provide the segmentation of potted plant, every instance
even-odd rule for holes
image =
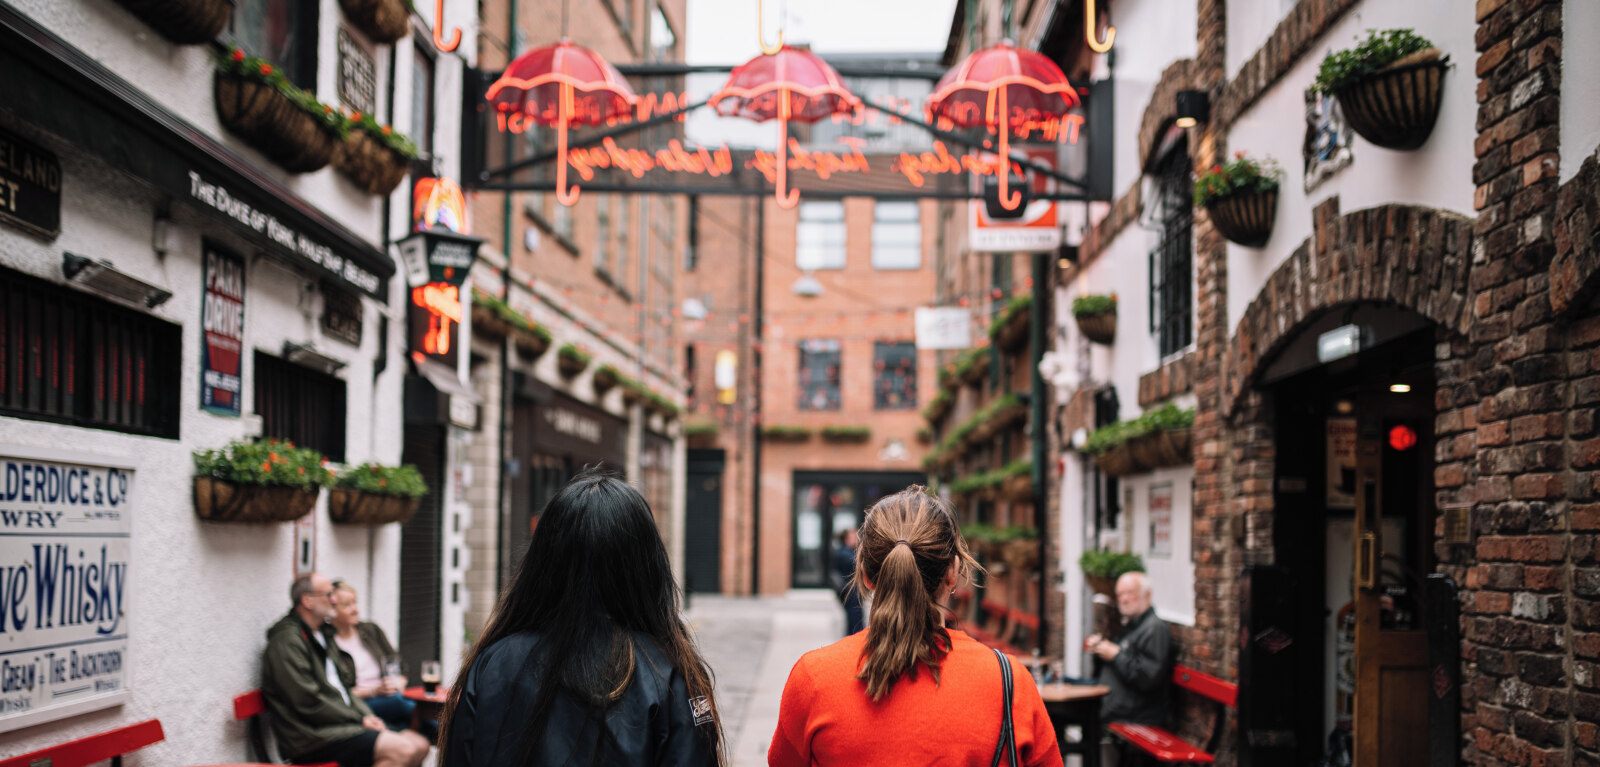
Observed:
[[[1144,572],[1145,568],[1141,557],[1136,554],[1093,549],[1084,552],[1079,559],[1079,565],[1093,592],[1114,597],[1116,581],[1126,572]]]
[[[1217,231],[1230,241],[1245,246],[1256,247],[1265,243],[1270,236],[1275,215],[1278,190],[1283,172],[1271,158],[1260,160],[1248,156],[1240,150],[1229,163],[1214,165],[1200,175],[1195,184],[1193,196],[1195,205],[1206,209]]]
[[[613,366],[609,364],[604,364],[596,368],[592,378],[593,384],[597,393],[603,394],[618,385],[622,378],[620,372]]]
[[[334,166],[359,188],[372,195],[386,195],[393,191],[409,170],[411,160],[417,156],[417,148],[406,136],[394,131],[390,125],[381,125],[369,114],[357,112],[350,115],[350,128],[332,160]]]
[[[328,509],[330,518],[335,523],[376,525],[394,522],[405,523],[412,515],[429,488],[414,465],[390,466],[374,463],[367,463],[336,474],[330,496]]]
[[[860,425],[831,425],[821,428],[821,435],[824,441],[835,443],[862,443],[868,441],[871,437],[872,432],[870,426]]]
[[[1378,147],[1401,150],[1416,149],[1426,142],[1437,119],[1442,98],[1442,77],[1449,61],[1431,42],[1408,29],[1370,31],[1368,38],[1352,49],[1330,53],[1322,62],[1312,88],[1315,92],[1332,95],[1338,100],[1346,122],[1358,134]]]
[[[586,369],[592,360],[592,356],[572,343],[566,343],[559,348],[557,354],[558,369],[561,375],[568,378],[574,377]]]
[[[958,378],[964,381],[969,385],[981,385],[984,379],[988,377],[990,370],[989,350],[985,347],[973,347],[956,360],[956,374]]]
[[[1032,313],[1032,295],[1028,294],[1012,298],[989,327],[989,336],[992,342],[1002,349],[1013,351],[1027,342],[1029,335],[1029,319]]]
[[[1137,462],[1129,448],[1130,427],[1128,422],[1119,421],[1097,429],[1089,435],[1084,450],[1093,457],[1097,466],[1102,473],[1108,476],[1119,477],[1135,473],[1146,468]]]
[[[715,421],[705,420],[706,421],[695,420],[685,424],[684,435],[692,446],[708,446],[715,443],[720,433],[720,427]]]
[[[233,3],[229,0],[117,0],[120,4],[169,41],[183,45],[199,44],[212,41],[225,29],[233,9]]]
[[[393,43],[406,35],[410,29],[411,0],[339,0],[345,16],[373,42],[381,44]]]
[[[266,60],[246,55],[237,47],[218,62],[214,78],[214,102],[222,125],[290,173],[305,173],[320,169],[329,163],[349,130],[349,121],[332,107],[317,101],[316,97],[290,83],[282,72]]]
[[[761,436],[769,441],[799,443],[808,441],[812,433],[812,429],[802,426],[780,425],[770,425],[762,427]]]
[[[194,486],[195,512],[202,520],[223,522],[267,522],[290,521],[305,515],[315,505],[320,489],[332,481],[325,458],[315,450],[295,447],[292,442],[271,439],[261,442],[234,441],[219,450],[199,449],[192,454],[196,471]]]
[[[1074,298],[1072,306],[1074,317],[1081,333],[1092,342],[1103,344],[1111,344],[1115,338],[1117,299],[1115,294],[1107,295],[1091,294]]]
[[[931,424],[936,424],[942,421],[949,413],[954,403],[954,398],[950,390],[941,388],[939,392],[924,409],[922,413],[925,420]]]

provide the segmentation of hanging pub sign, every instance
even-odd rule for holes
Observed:
[[[431,283],[444,283],[459,287],[463,283],[476,259],[479,246],[485,241],[481,238],[442,230],[431,229],[411,234],[397,244],[408,283],[413,286]]]
[[[1034,176],[1028,197],[1033,198],[1025,204],[1023,214],[1015,217],[994,216],[984,200],[975,200],[969,203],[969,249],[975,252],[1044,252],[1057,250],[1062,241],[1061,223],[1056,201],[1036,199],[1055,190],[1054,180],[1041,176]],[[1012,151],[1053,169],[1058,155],[1054,145],[1020,147],[1013,145]]]
[[[203,341],[201,351],[201,408],[221,415],[240,416],[242,397],[242,363],[245,273],[243,260],[207,244],[204,250],[204,296],[202,310]]]
[[[352,111],[364,114],[372,114],[376,112],[377,65],[372,54],[341,25],[337,34],[338,57],[338,93],[341,102]]]
[[[6,447],[0,453],[0,733],[126,703],[130,699],[128,654],[132,603],[129,599],[132,511],[136,494],[135,473],[129,465],[65,451]]]
[[[61,187],[61,167],[56,155],[9,132],[0,129],[0,218],[27,232],[52,240],[60,233]]]

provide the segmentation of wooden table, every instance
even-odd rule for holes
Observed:
[[[1100,767],[1102,727],[1100,716],[1101,701],[1110,691],[1109,687],[1101,685],[1076,685],[1060,683],[1039,684],[1039,691],[1056,732],[1062,755],[1077,754],[1082,757],[1084,767]],[[1065,728],[1071,725],[1082,726],[1082,736],[1077,742],[1070,742],[1065,739]]]
[[[440,684],[432,694],[426,692],[425,687],[419,685],[404,689],[402,693],[403,697],[416,703],[412,716],[411,729],[417,732],[427,734],[423,727],[423,723],[431,720],[436,721],[441,718],[443,707],[448,700],[450,689]]]

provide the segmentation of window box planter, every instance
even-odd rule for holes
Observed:
[[[1112,343],[1115,337],[1117,300],[1115,294],[1107,295],[1086,295],[1075,298],[1073,302],[1073,315],[1081,333],[1092,342],[1108,345]]]
[[[1193,462],[1192,449],[1192,427],[1159,431],[1162,465],[1169,466],[1176,466],[1189,464]]]
[[[409,30],[410,9],[406,0],[339,0],[345,16],[373,42],[381,44],[393,43],[406,35]]]
[[[504,337],[509,336],[513,333],[514,326],[509,320],[496,313],[493,308],[480,302],[482,294],[474,291],[474,300],[471,315],[474,332],[480,332],[488,335]]]
[[[978,353],[972,356],[969,363],[961,371],[961,380],[971,386],[981,385],[989,376],[990,361],[988,357],[988,352],[986,348],[973,350]]]
[[[285,92],[295,86],[269,81],[273,71],[268,63],[254,64],[266,71],[261,78],[220,68],[214,76],[214,100],[219,119],[225,128],[287,171],[298,174],[311,172],[329,165],[344,138],[339,127],[345,119],[324,105],[329,113],[319,118]],[[314,97],[299,91],[297,98],[315,101]],[[246,57],[233,62],[237,64],[259,61]]]
[[[1131,420],[1114,423],[1098,429],[1091,434],[1085,450],[1092,454],[1101,472],[1111,476],[1123,476],[1166,466],[1186,465],[1192,461],[1191,447],[1194,410],[1182,410],[1169,403]]]
[[[1004,542],[1001,557],[1009,567],[1017,571],[1025,572],[1037,569],[1039,562],[1039,543],[1036,539],[1027,537],[1017,537]]]
[[[823,441],[833,443],[863,443],[870,440],[872,432],[869,426],[826,426],[820,432]]]
[[[200,44],[214,40],[225,28],[233,9],[233,3],[228,0],[117,0],[120,4],[170,42],[182,45]]]
[[[1094,458],[1096,465],[1103,474],[1114,477],[1119,477],[1138,473],[1148,469],[1135,459],[1128,444],[1125,442],[1100,453],[1095,454]]]
[[[420,498],[400,495],[363,492],[346,488],[334,488],[330,493],[328,510],[331,521],[340,524],[380,525],[390,523],[404,523],[413,515],[420,503]]]
[[[648,409],[663,416],[669,420],[675,418],[681,414],[681,408],[665,397],[655,392],[651,392],[646,397],[645,404]]]
[[[616,368],[609,365],[602,365],[595,370],[592,380],[597,393],[604,394],[620,383],[621,377]]]
[[[915,438],[919,444],[927,445],[932,444],[934,436],[930,429],[924,427],[918,429],[915,434]]]
[[[1032,313],[1032,296],[1028,295],[1012,298],[990,328],[990,337],[993,343],[1003,350],[1014,351],[1027,343],[1029,335],[1029,323]]]
[[[774,425],[762,427],[761,432],[762,438],[772,442],[795,443],[803,443],[809,441],[813,431],[807,427],[797,426]]]
[[[213,522],[268,523],[292,521],[304,516],[315,506],[320,490],[274,485],[257,485],[233,483],[211,477],[201,476],[194,479],[194,496],[196,515],[204,520]]]
[[[1079,565],[1092,591],[1096,593],[1115,597],[1115,582],[1125,573],[1134,571],[1143,572],[1145,569],[1142,557],[1136,554],[1095,549],[1086,551],[1079,557]]]
[[[331,474],[325,467],[326,459],[317,451],[294,447],[292,443],[269,440],[261,443],[236,441],[218,450],[197,450],[192,454],[195,466],[194,497],[196,515],[203,520],[219,522],[264,523],[290,521],[302,517],[314,507],[321,488],[331,483]]]
[[[694,421],[686,424],[684,430],[684,434],[691,447],[709,447],[716,442],[720,434],[720,427],[715,421]]]
[[[552,341],[549,332],[538,326],[534,326],[528,329],[516,328],[511,335],[515,351],[525,359],[535,359],[548,351]]]
[[[1242,246],[1259,247],[1269,239],[1276,211],[1277,189],[1264,192],[1239,194],[1217,200],[1205,206],[1215,228],[1226,239]]]
[[[929,424],[937,424],[943,421],[949,414],[954,404],[954,398],[948,390],[941,390],[923,411],[923,417]]]
[[[642,403],[647,401],[650,393],[639,384],[631,379],[622,382],[623,389],[622,394],[623,400],[625,404],[630,405],[637,403]]]
[[[393,191],[407,174],[412,155],[408,156],[405,152],[390,146],[367,130],[358,128],[350,131],[348,136],[339,146],[332,161],[335,168],[352,181],[357,187],[370,194],[383,196]]]
[[[1013,502],[1024,503],[1034,501],[1034,485],[1030,474],[1023,474],[1007,478],[1002,485],[1000,491],[1001,498]]]
[[[592,357],[574,345],[569,343],[559,348],[557,353],[558,370],[563,377],[573,378],[587,368],[592,360]]]
[[[1449,61],[1431,42],[1407,29],[1372,31],[1366,40],[1354,48],[1331,53],[1323,60],[1313,87],[1315,91],[1334,95],[1338,99],[1347,123],[1355,132],[1374,145],[1395,150],[1414,150],[1426,142],[1437,119],[1442,95],[1442,78]]]

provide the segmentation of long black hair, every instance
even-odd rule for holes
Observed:
[[[497,642],[518,632],[537,631],[542,647],[536,667],[527,668],[541,680],[521,738],[521,764],[531,763],[558,691],[589,707],[599,725],[593,756],[601,759],[604,711],[621,697],[633,678],[638,660],[632,633],[648,635],[685,680],[690,699],[702,697],[711,704],[712,724],[696,728],[723,762],[721,725],[714,702],[711,669],[697,650],[679,611],[680,596],[665,548],[648,505],[638,491],[620,479],[596,470],[580,473],[547,504],[533,535],[531,544],[462,667],[461,681],[451,687],[439,738],[440,753],[444,753],[452,715],[460,701],[465,678],[478,656]]]

